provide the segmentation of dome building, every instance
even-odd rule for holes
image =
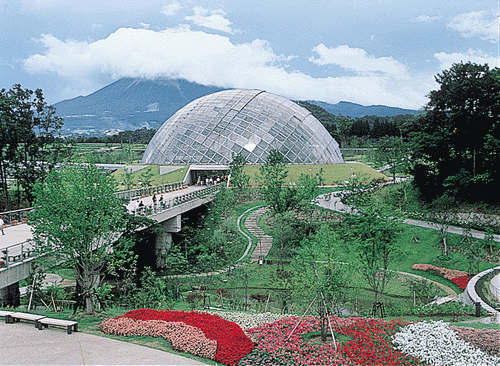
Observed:
[[[306,109],[283,97],[260,90],[247,90],[237,89],[218,92],[196,99],[178,111],[161,126],[147,147],[142,160],[143,164],[174,165],[199,164],[204,165],[228,165],[232,160],[232,155],[240,153],[245,156],[249,164],[264,164],[270,151],[274,149],[282,152],[288,164],[333,164],[344,163],[338,144],[319,121]]]

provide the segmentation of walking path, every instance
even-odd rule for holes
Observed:
[[[186,357],[131,343],[100,336],[79,332],[68,335],[64,329],[50,328],[41,331],[36,329],[32,323],[24,323],[6,324],[3,320],[0,324],[0,364],[5,365],[206,365],[206,364]]]
[[[261,258],[265,258],[268,254],[272,246],[273,240],[271,236],[267,235],[259,225],[259,219],[270,209],[267,207],[261,207],[250,214],[245,221],[244,225],[247,230],[253,235],[257,238],[258,242],[256,247],[253,252],[251,256],[251,262],[257,261]]]

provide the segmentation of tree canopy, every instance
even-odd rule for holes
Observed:
[[[500,71],[496,68],[491,70],[488,65],[480,65],[469,62],[456,64],[436,76],[436,80],[440,87],[429,94],[430,99],[426,107],[426,113],[416,120],[412,126],[410,135],[413,143],[412,154],[414,165],[413,171],[415,178],[414,183],[425,198],[432,199],[443,194],[448,194],[460,199],[490,202],[499,202],[495,184],[500,176],[500,169],[497,164],[500,151],[500,128],[498,122],[500,111]]]
[[[34,209],[30,216],[33,230],[33,236],[37,249],[41,254],[50,253],[49,258],[54,259],[56,263],[62,260],[69,264],[74,265],[78,283],[81,287],[86,300],[87,313],[93,313],[94,309],[93,300],[93,292],[100,282],[102,271],[113,255],[117,255],[117,251],[110,250],[110,245],[118,240],[126,225],[128,216],[124,206],[114,193],[115,185],[114,181],[108,173],[102,171],[93,164],[87,165],[71,165],[53,169],[44,181],[38,181],[34,187]],[[128,246],[122,246],[125,251]]]
[[[62,118],[55,116],[55,108],[45,102],[41,89],[32,90],[24,89],[18,83],[8,91],[4,89],[0,90],[0,189],[5,206],[9,206],[9,201],[7,185],[7,178],[12,175],[17,181],[19,186],[23,188],[27,200],[30,204],[33,198],[31,191],[34,184],[38,179],[44,178],[47,173],[66,153],[62,147],[62,140],[56,139],[63,124]]]

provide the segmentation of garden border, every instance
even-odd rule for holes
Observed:
[[[467,297],[467,300],[471,301],[474,304],[478,302],[480,303],[481,307],[491,314],[496,316],[500,318],[500,312],[494,309],[481,299],[477,293],[475,288],[478,280],[485,276],[494,271],[500,271],[500,266],[491,268],[480,273],[476,275],[468,282],[467,287],[465,293]]]

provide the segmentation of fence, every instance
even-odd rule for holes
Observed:
[[[197,191],[188,193],[172,198],[164,200],[160,200],[154,203],[140,207],[130,212],[132,214],[135,216],[147,216],[157,214],[186,202],[205,197],[215,193],[219,190],[217,186],[209,186]],[[150,194],[156,194],[167,193],[159,191]]]
[[[7,226],[14,226],[19,224],[26,223],[27,219],[27,213],[33,209],[31,208],[25,208],[27,209],[22,209],[11,211],[4,212],[0,213],[0,215]]]
[[[14,263],[22,261],[26,259],[34,256],[34,247],[31,241],[29,240],[24,242],[12,245],[1,249],[0,254],[1,254],[0,259],[0,268],[4,267],[8,267]]]
[[[149,196],[155,194],[159,194],[166,193],[179,190],[183,188],[184,186],[182,182],[177,182],[175,183],[164,184],[156,186],[146,187],[136,189],[119,192],[115,193],[118,198],[123,199],[130,201],[146,196]]]

